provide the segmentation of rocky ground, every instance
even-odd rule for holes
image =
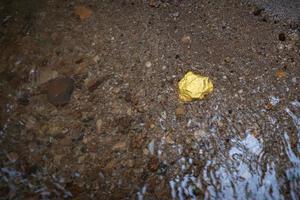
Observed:
[[[189,0],[165,1],[106,0],[98,1],[30,1],[9,0],[0,2],[0,104],[1,112],[0,125],[0,199],[181,199],[300,199],[300,52],[299,23],[297,17],[286,18],[276,17],[262,5],[238,0],[210,1]],[[203,100],[183,104],[178,97],[178,82],[188,70],[210,77],[214,85],[214,91]]]

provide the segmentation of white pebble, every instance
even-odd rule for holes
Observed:
[[[145,64],[146,67],[149,68],[153,65],[152,64],[150,61],[147,61]]]

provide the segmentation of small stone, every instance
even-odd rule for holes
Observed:
[[[149,154],[149,150],[145,148],[144,150],[143,148],[143,153],[144,155],[148,155]]]
[[[100,119],[99,118],[96,122],[96,130],[97,134],[100,134],[102,130],[103,121]]]
[[[50,81],[49,82],[47,90],[47,95],[48,101],[52,104],[56,106],[59,106],[67,104],[69,101],[71,96],[74,89],[74,80],[68,77],[63,77],[61,78],[56,78]]]
[[[262,8],[255,7],[254,12],[253,10],[253,15],[257,16],[261,15],[262,11],[264,11],[264,9]]]
[[[166,135],[166,139],[165,139],[168,145],[169,144],[174,144],[175,143],[173,139],[168,135],[167,137]]]
[[[278,49],[281,50],[282,50],[286,47],[281,43],[278,44]]]
[[[148,167],[149,171],[154,172],[156,172],[158,170],[159,166],[159,160],[156,156],[152,156],[149,162]]]
[[[127,146],[126,142],[122,141],[123,142],[119,142],[115,144],[112,148],[113,151],[125,151]]]
[[[176,117],[181,117],[185,114],[186,110],[185,112],[185,107],[182,105],[181,105],[177,107],[175,111]]]
[[[161,2],[159,1],[161,0],[149,0],[148,3],[149,6],[152,7],[158,8],[159,7]]]
[[[154,148],[155,144],[155,140],[153,138],[150,143],[148,145],[148,149],[151,155],[154,155],[154,150],[155,146]]]
[[[287,76],[286,72],[281,69],[280,69],[276,71],[275,76],[278,78],[283,78]]]
[[[227,57],[224,59],[225,63],[230,63],[231,59],[228,57]]]
[[[172,13],[171,16],[172,17],[176,18],[179,17],[180,13],[178,12],[174,12],[176,13]]]
[[[146,67],[149,68],[153,65],[152,64],[150,61],[147,61],[145,64]]]
[[[74,13],[76,16],[80,18],[80,20],[84,20],[88,18],[92,15],[92,10],[90,8],[83,6],[79,6],[75,7]]]
[[[48,82],[49,81],[58,77],[58,73],[57,71],[46,68],[44,69],[43,69],[39,71],[38,70],[37,77],[37,85],[41,85]]]
[[[300,34],[295,32],[289,35],[289,36],[291,40],[292,41],[296,42],[300,40]]]
[[[85,87],[90,91],[88,92],[93,92],[98,86],[98,80],[96,79],[90,78],[86,78],[88,79],[85,79],[84,83]]]
[[[189,35],[185,35],[181,38],[181,42],[184,44],[190,44],[191,42],[191,37]]]
[[[49,124],[47,127],[47,134],[51,136],[56,137],[62,136],[65,135],[61,132],[63,132],[62,130],[63,128],[59,126],[57,126],[54,122],[53,124]]]
[[[93,57],[93,60],[96,64],[97,63],[100,61],[100,57],[101,56],[97,55]]]
[[[153,124],[150,124],[150,128],[152,129],[155,128],[155,124],[151,123]]]
[[[19,157],[17,153],[13,152],[11,152],[7,154],[7,159],[8,157],[9,161],[13,163],[17,161]]]
[[[281,41],[285,41],[286,39],[286,37],[284,33],[280,33],[278,36],[278,39]]]

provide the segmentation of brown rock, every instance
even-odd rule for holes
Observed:
[[[189,35],[185,35],[181,38],[181,42],[184,44],[190,44],[191,42],[191,37]]]
[[[169,136],[166,136],[166,139],[165,139],[167,143],[168,144],[174,144],[175,143],[173,139],[172,140],[171,136],[167,135]]]
[[[80,18],[80,20],[84,20],[88,18],[92,15],[92,10],[90,8],[83,6],[78,6],[76,7],[74,12],[76,16]]]
[[[50,81],[49,82],[47,90],[47,95],[48,101],[52,104],[56,106],[64,105],[68,103],[74,89],[74,80],[68,77],[60,77],[62,78],[57,78],[53,79]]]
[[[185,108],[182,104],[181,106],[178,106],[175,111],[176,117],[182,117],[185,113]]]
[[[154,172],[156,172],[159,166],[159,160],[156,156],[152,156],[149,162],[148,167],[149,171]]]
[[[45,83],[46,83],[52,79],[54,79],[58,77],[58,72],[54,70],[48,69],[50,68],[45,68],[43,69],[39,71],[38,70],[37,81],[37,85],[41,85]]]
[[[148,3],[150,7],[159,7],[160,3],[160,1],[156,0],[149,0]]]
[[[122,151],[126,150],[127,145],[126,142],[122,141],[117,143],[112,147],[113,152],[114,151]]]

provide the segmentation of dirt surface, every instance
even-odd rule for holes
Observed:
[[[136,1],[132,0],[114,1],[63,1],[55,0],[29,3],[25,1],[14,0],[0,2],[0,102],[1,112],[0,125],[0,199],[160,199],[300,199],[300,52],[299,27],[297,21],[274,17],[260,6],[244,1],[201,1],[197,0],[183,1]],[[203,100],[182,104],[178,97],[178,82],[189,70],[210,77],[214,85],[214,91]],[[64,103],[55,104],[49,96]],[[59,84],[48,86],[56,80],[60,80]]]

